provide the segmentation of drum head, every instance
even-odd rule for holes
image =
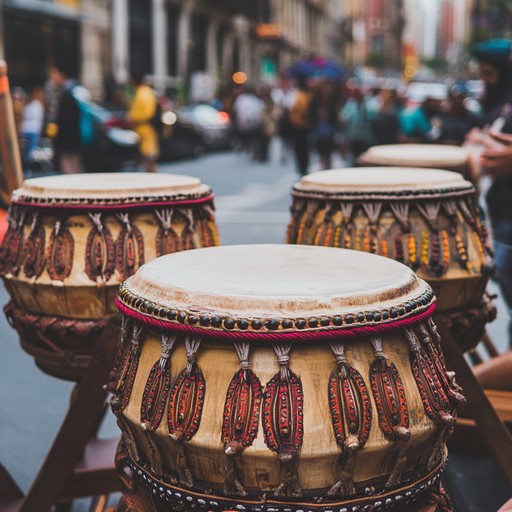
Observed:
[[[301,329],[316,329],[379,323],[415,314],[432,304],[433,296],[430,287],[405,266],[393,260],[361,252],[322,247],[291,245],[247,245],[210,248],[164,256],[145,265],[121,287],[117,300],[123,308],[136,309],[140,313],[203,327],[235,330],[281,331]],[[216,324],[212,317],[218,317],[222,322]]]
[[[153,201],[157,199],[166,200],[172,198],[186,198],[203,197],[212,193],[210,188],[202,183],[198,178],[181,175],[156,173],[91,173],[87,174],[64,175],[27,179],[20,188],[13,192],[13,202],[20,203],[43,204],[108,204],[123,204],[137,202]]]
[[[360,168],[347,168],[317,172],[304,176],[294,189],[304,191],[319,191],[351,193],[360,195],[370,191],[387,193],[408,192],[415,194],[419,191],[430,192],[428,193],[444,192],[448,190],[472,190],[473,186],[459,174],[454,172],[436,169],[429,169],[398,167],[362,167]]]
[[[443,168],[458,168],[466,165],[469,157],[468,149],[457,146],[428,144],[399,144],[395,145],[388,145],[374,146],[368,149],[361,157],[361,161],[366,164],[397,166],[409,166]]]

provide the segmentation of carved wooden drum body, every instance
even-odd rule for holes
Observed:
[[[468,172],[469,154],[468,150],[459,146],[449,145],[423,144],[397,144],[395,145],[379,145],[371,147],[361,155],[360,160],[361,165],[369,166],[400,167],[414,167],[440,169],[444,169],[461,173],[466,176]]]
[[[77,379],[88,364],[95,339],[110,315],[116,312],[114,297],[120,283],[135,272],[141,264],[163,254],[198,247],[217,245],[217,231],[214,221],[211,189],[195,178],[177,175],[120,173],[112,174],[104,173],[29,179],[13,193],[8,230],[0,250],[0,268],[3,279],[12,301],[6,308],[7,316],[19,333],[23,348],[35,357],[37,364],[49,373],[65,378]]]
[[[454,425],[456,409],[463,400],[456,385],[447,378],[436,329],[430,317],[435,306],[432,288],[402,264],[373,255],[320,247],[256,245],[212,248],[165,256],[147,264],[121,286],[116,300],[125,317],[114,376],[112,407],[126,443],[128,464],[146,487],[156,510],[322,511],[367,510],[416,510],[412,503],[422,503],[438,491],[438,480],[446,459],[445,439]]]
[[[404,263],[415,271],[432,286],[437,297],[439,311],[452,313],[453,322],[465,322],[468,316],[480,318],[480,327],[494,317],[494,307],[483,297],[492,265],[487,244],[487,236],[477,210],[475,191],[472,185],[459,174],[442,170],[403,168],[353,168],[313,173],[303,178],[293,189],[292,218],[288,228],[287,243],[322,245],[354,249],[382,255]],[[478,342],[480,333],[474,332],[470,337]]]

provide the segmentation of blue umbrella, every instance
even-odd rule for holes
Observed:
[[[298,61],[289,68],[289,72],[293,75],[298,76],[305,76],[313,78],[327,78],[339,80],[344,78],[345,72],[344,67],[332,60],[322,57],[314,57],[312,58]]]

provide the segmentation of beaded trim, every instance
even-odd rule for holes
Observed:
[[[425,290],[419,295],[402,304],[388,308],[330,316],[303,318],[247,318],[216,315],[215,313],[203,314],[197,311],[185,311],[166,307],[134,294],[124,282],[119,288],[115,303],[129,315],[131,310],[136,312],[140,320],[149,324],[158,324],[165,328],[190,327],[206,334],[210,331],[220,334],[227,331],[231,333],[278,334],[305,332],[309,334],[317,332],[322,333],[365,327],[372,328],[376,332],[384,330],[386,324],[393,324],[401,320],[412,319],[428,312],[434,307],[435,297],[431,287],[427,285]]]
[[[203,193],[189,194],[180,193],[172,195],[152,196],[117,197],[97,198],[93,197],[87,198],[70,198],[34,197],[20,194],[13,197],[13,204],[46,208],[62,208],[109,209],[124,208],[127,206],[144,208],[145,207],[163,206],[184,205],[190,205],[197,204],[213,200],[214,196],[210,188]]]
[[[395,201],[399,200],[408,201],[415,201],[419,199],[434,199],[472,195],[476,193],[472,184],[462,185],[459,187],[451,187],[443,189],[405,190],[379,191],[375,190],[369,191],[328,191],[308,190],[300,188],[299,184],[295,184],[292,189],[292,196],[307,198],[328,199],[338,199],[359,201],[376,200],[390,200]]]
[[[366,496],[355,496],[345,500],[329,503],[324,496],[314,498],[307,502],[302,501],[286,502],[269,499],[267,495],[264,500],[255,501],[241,497],[231,499],[209,492],[208,494],[184,489],[158,480],[151,475],[143,468],[128,457],[128,465],[139,480],[156,496],[175,507],[188,506],[202,510],[218,512],[228,509],[252,512],[359,512],[365,510],[376,512],[412,502],[418,499],[425,493],[435,489],[446,466],[445,458],[436,468],[409,485],[404,485],[391,491],[371,494],[372,488],[365,489]]]

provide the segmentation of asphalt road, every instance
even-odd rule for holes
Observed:
[[[199,177],[204,182],[211,185],[216,194],[217,218],[222,244],[271,243],[283,243],[289,215],[290,187],[297,179],[292,162],[281,164],[279,148],[276,144],[271,153],[271,162],[264,164],[253,162],[244,155],[230,152],[210,154],[197,159],[160,165],[160,172],[180,173]],[[26,491],[37,473],[65,414],[72,388],[71,384],[47,376],[36,368],[31,358],[20,349],[16,334],[7,323],[4,316],[0,316],[0,460],[7,468],[22,489]],[[494,462],[488,457],[476,457],[452,453],[445,479],[454,499],[458,512],[493,512],[512,495]],[[490,326],[490,333],[501,349],[505,349],[506,315],[502,302],[498,301],[499,318]],[[117,427],[109,416],[102,429],[102,435],[108,436],[117,435]],[[87,503],[82,501],[73,507],[75,512],[87,510]],[[4,304],[9,300],[4,290],[0,287],[0,304]]]

